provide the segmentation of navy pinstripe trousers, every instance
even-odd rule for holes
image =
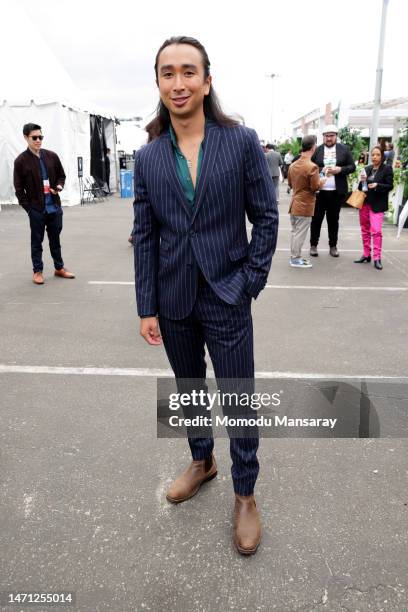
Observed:
[[[220,299],[200,274],[200,280],[196,300],[192,311],[186,318],[175,320],[159,315],[159,323],[165,349],[171,366],[177,379],[187,379],[204,380],[206,375],[205,348],[206,344],[217,379],[254,379],[253,332],[250,297],[244,297],[242,303],[235,305],[230,305]],[[259,470],[259,465],[256,454],[259,444],[258,437],[238,438],[230,437],[230,451],[232,462],[231,471],[235,493],[246,496],[252,495]],[[193,460],[203,460],[211,455],[214,445],[213,437],[206,438],[188,438]]]

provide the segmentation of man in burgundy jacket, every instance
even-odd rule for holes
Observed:
[[[40,125],[29,123],[23,126],[23,135],[29,147],[15,159],[14,166],[14,187],[19,204],[25,209],[30,219],[31,237],[31,254],[33,266],[33,282],[38,285],[44,284],[42,252],[42,243],[44,238],[45,228],[47,231],[51,255],[54,261],[55,275],[64,278],[75,278],[74,274],[65,269],[61,254],[60,235],[62,228],[63,213],[59,193],[63,189],[65,181],[65,174],[59,158],[56,153],[41,148],[43,137]]]

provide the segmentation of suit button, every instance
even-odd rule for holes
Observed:
[[[190,230],[190,236],[195,236],[196,235],[196,231],[192,230]]]

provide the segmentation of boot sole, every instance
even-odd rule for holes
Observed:
[[[255,554],[260,544],[260,540],[261,541],[260,539],[256,546],[252,549],[243,549],[236,544],[235,544],[238,551],[241,555],[248,556]]]
[[[54,274],[55,277],[71,280],[75,279],[75,276],[62,276],[58,274]]]
[[[173,498],[168,495],[166,495],[166,499],[171,503],[176,504],[181,503],[191,498],[196,495],[200,488],[204,483],[208,482],[213,479],[217,476],[217,470],[216,472],[205,479],[191,492],[191,494],[185,497],[179,498]]]

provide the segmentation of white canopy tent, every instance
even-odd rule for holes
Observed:
[[[148,136],[146,131],[139,126],[136,122],[122,120],[117,127],[117,147],[118,151],[123,151],[127,154],[131,154],[142,146],[147,143]]]
[[[81,203],[77,167],[77,157],[83,157],[84,176],[90,175],[90,114],[102,116],[109,121],[103,122],[108,126],[105,131],[106,145],[115,154],[111,156],[111,189],[115,190],[117,182],[115,121],[113,115],[88,103],[67,72],[34,26],[25,12],[17,3],[8,2],[7,10],[2,10],[2,35],[0,39],[0,52],[2,59],[2,76],[0,82],[0,204],[16,202],[13,184],[13,172],[14,158],[27,147],[21,130],[25,123],[32,122],[41,125],[44,136],[43,147],[54,151],[59,155],[67,177],[65,188],[61,195],[63,205],[73,205]],[[32,33],[36,30],[35,43],[35,58],[44,58],[46,65],[46,72],[38,71],[36,63],[28,60],[32,54]],[[12,49],[12,61],[9,55]]]

